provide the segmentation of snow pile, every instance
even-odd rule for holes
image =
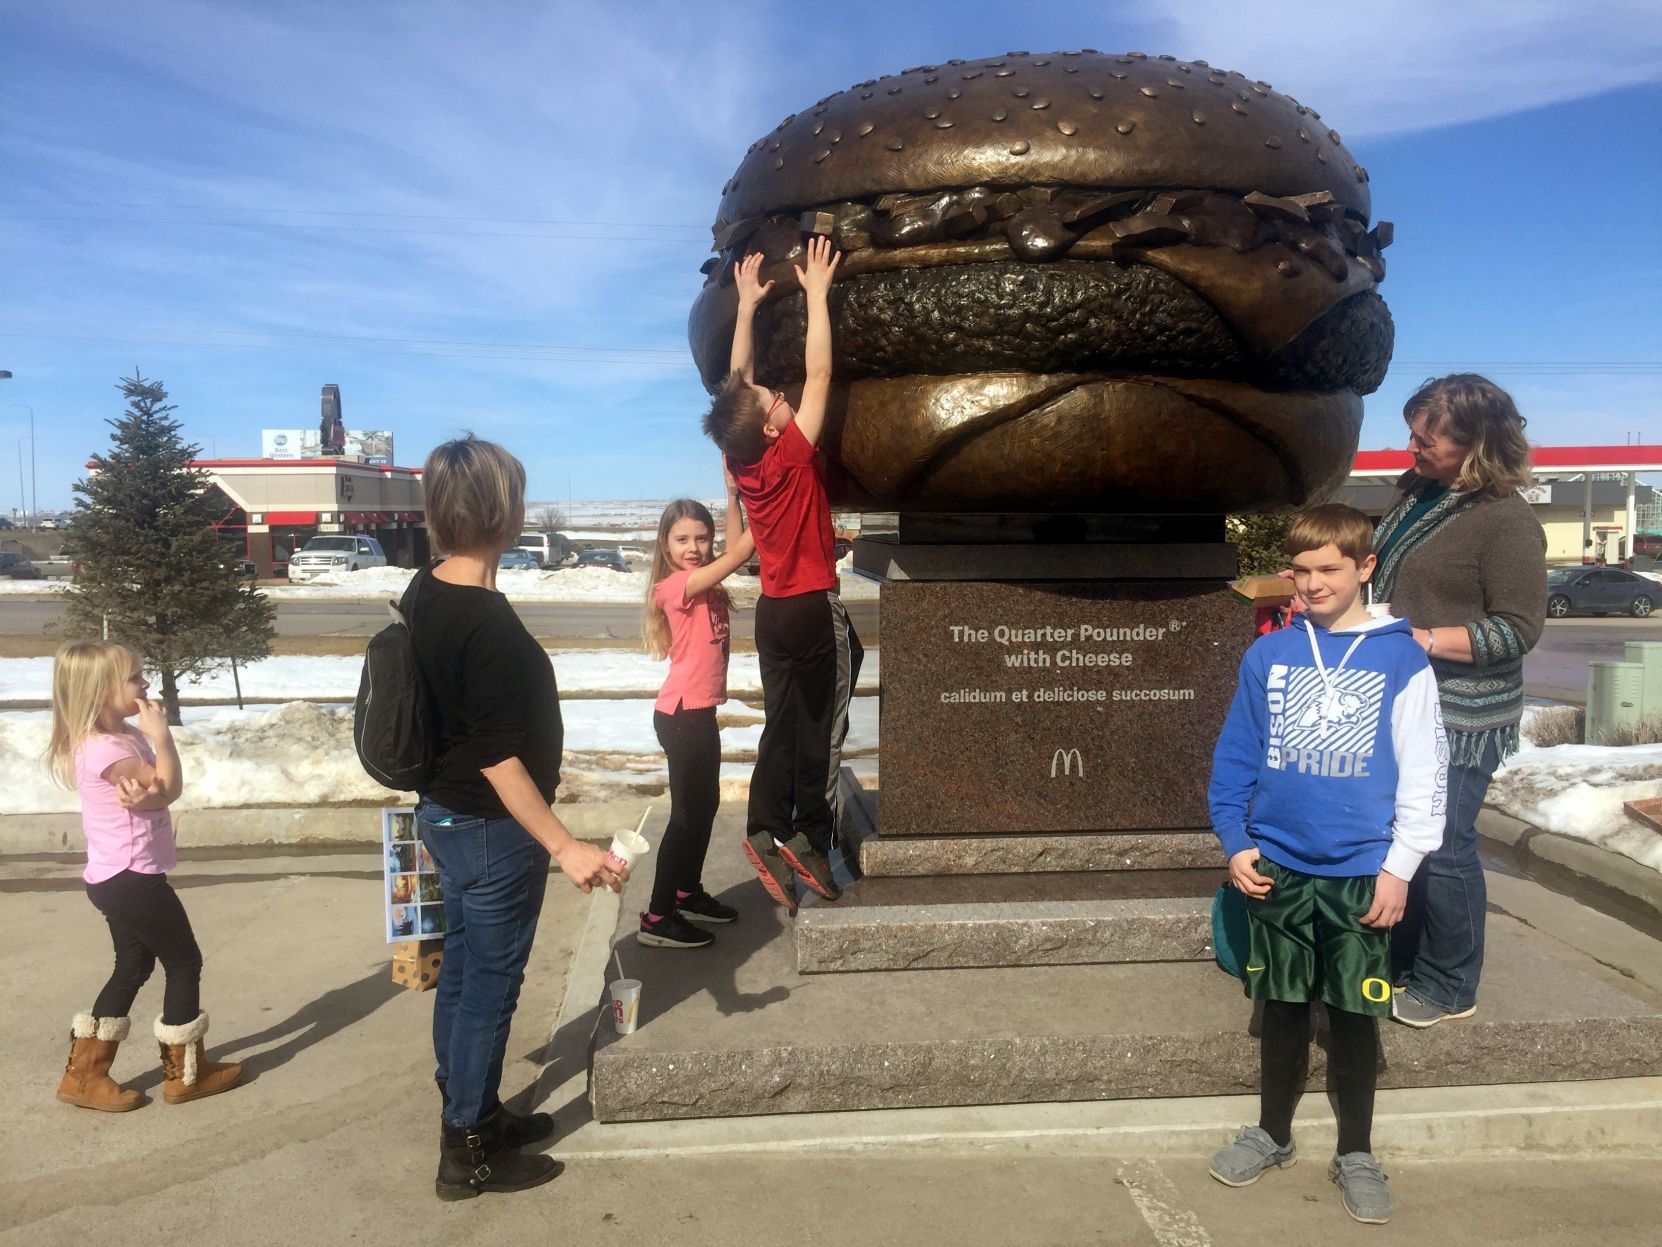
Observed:
[[[0,596],[9,595],[38,595],[62,592],[72,586],[68,579],[22,579],[0,578]]]
[[[183,727],[174,729],[186,780],[177,809],[400,803],[400,798],[369,779],[360,768],[352,743],[352,709],[301,702],[245,709],[185,708]],[[654,733],[651,702],[643,699],[565,701],[562,706],[566,746],[560,801],[566,802],[664,791],[667,780],[663,757]],[[0,712],[0,765],[9,780],[0,796],[0,814],[78,812],[78,794],[50,783],[41,760],[51,731],[49,711]],[[724,779],[748,777],[763,721],[758,704],[731,702],[720,711]],[[861,698],[851,705],[851,728],[845,751],[859,772],[868,775],[877,744],[877,699]]]
[[[1662,871],[1662,835],[1625,814],[1623,802],[1662,796],[1662,745],[1614,747],[1567,744],[1542,748],[1526,743],[1496,774],[1486,797],[1486,803],[1536,827],[1591,843]]]
[[[352,745],[352,710],[299,701],[280,706],[243,710],[184,711],[185,726],[173,729],[185,776],[184,789],[176,809],[386,803],[390,794],[361,771]],[[0,714],[0,760],[8,779],[0,810],[5,813],[77,812],[80,808],[77,793],[52,785],[40,760],[50,735],[50,712],[37,711]]]

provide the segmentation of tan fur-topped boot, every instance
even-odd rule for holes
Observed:
[[[58,1101],[81,1107],[110,1112],[124,1112],[140,1107],[145,1101],[139,1092],[121,1087],[109,1075],[119,1044],[129,1036],[130,1018],[96,1018],[87,1013],[79,1013],[73,1018],[70,1054],[57,1094]]]
[[[154,1027],[165,1077],[164,1098],[169,1104],[180,1103],[216,1094],[229,1089],[239,1081],[243,1072],[242,1065],[235,1063],[220,1064],[207,1060],[204,1051],[203,1038],[208,1030],[209,1018],[203,1011],[193,1022],[176,1026],[164,1025],[160,1017],[156,1019]]]

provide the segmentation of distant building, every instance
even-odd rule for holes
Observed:
[[[1536,484],[1522,492],[1546,531],[1549,563],[1620,562],[1634,555],[1662,555],[1662,493],[1637,481],[1638,474],[1662,472],[1662,446],[1615,446],[1611,447],[1537,447],[1531,452]],[[1332,500],[1349,503],[1377,518],[1385,513],[1395,492],[1394,481],[1412,465],[1408,451],[1359,451],[1348,481]]]
[[[420,469],[378,465],[347,458],[317,459],[220,459],[195,461],[192,466],[209,473],[212,488],[222,496],[226,508],[216,527],[225,534],[241,536],[257,576],[265,578],[314,535],[333,533],[361,533],[378,538],[392,566],[418,567],[430,557]]]

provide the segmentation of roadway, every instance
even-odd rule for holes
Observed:
[[[1661,614],[1643,620],[1624,617],[1594,617],[1547,621],[1542,641],[1526,660],[1526,688],[1530,695],[1580,704],[1584,703],[1589,659],[1621,659],[1626,640],[1662,640]],[[528,602],[514,607],[534,635],[545,640],[630,640],[640,636],[640,607],[617,604]],[[276,603],[278,635],[290,637],[368,637],[385,625],[388,617],[379,602],[281,602]],[[54,601],[0,599],[0,636],[39,636],[59,616],[60,606]],[[878,642],[878,610],[876,601],[856,601],[846,604],[857,632],[869,646]],[[754,610],[737,610],[733,616],[734,636],[746,640],[754,636]]]

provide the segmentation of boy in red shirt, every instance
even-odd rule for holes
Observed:
[[[840,749],[848,727],[848,703],[864,652],[839,597],[828,499],[815,448],[824,424],[832,367],[828,291],[839,260],[826,237],[809,240],[805,265],[796,271],[807,305],[803,387],[795,411],[782,393],[754,381],[753,317],[774,282],[759,283],[762,255],[750,254],[735,270],[738,304],[730,367],[702,427],[720,448],[742,499],[761,562],[762,595],[756,609],[755,634],[767,715],[750,790],[745,852],[772,898],[795,911],[795,876],[828,901],[841,896],[827,857],[833,842],[841,839]],[[845,846],[845,861],[853,865],[852,851]]]

